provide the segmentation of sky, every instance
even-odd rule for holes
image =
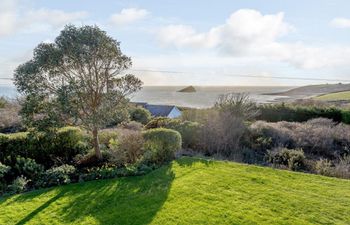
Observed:
[[[111,36],[121,42],[122,52],[132,58],[133,64],[131,72],[140,78],[146,86],[161,85],[200,85],[253,86],[257,85],[272,86],[280,85],[293,86],[322,83],[345,82],[350,79],[350,1],[344,0],[286,0],[282,1],[272,0],[219,0],[213,1],[187,0],[138,0],[134,1],[118,0],[62,0],[58,1],[32,0],[0,0],[0,78],[11,78],[16,67],[30,59],[34,48],[41,42],[53,42],[66,24],[83,25],[97,25]],[[0,80],[0,85],[11,84],[11,80]]]

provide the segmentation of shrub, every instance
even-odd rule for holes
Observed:
[[[340,158],[339,162],[335,164],[334,172],[334,176],[341,178],[344,178],[349,179],[350,177],[350,154],[349,156],[345,156],[341,158]]]
[[[302,148],[306,154],[310,154],[322,156],[328,158],[333,159],[345,154],[349,154],[350,148],[350,126],[343,124],[335,124],[331,119],[318,118],[303,123],[289,122],[284,122],[270,123],[259,121],[253,123],[250,127],[251,136],[255,139],[260,138],[271,138],[272,142],[271,147],[283,146],[289,148]]]
[[[143,124],[140,123],[135,121],[129,121],[131,122],[127,122],[121,123],[118,127],[118,128],[132,130],[137,131],[141,131],[143,128]]]
[[[14,165],[18,156],[33,159],[38,163],[44,165],[47,169],[58,162],[63,163],[70,163],[76,155],[85,153],[88,148],[83,133],[80,129],[72,127],[60,128],[57,132],[23,132],[5,135],[6,137],[0,136],[0,161],[6,162],[10,166]]]
[[[98,135],[100,144],[104,146],[105,147],[109,148],[109,144],[111,139],[116,139],[118,136],[118,131],[115,129],[103,129],[105,130],[101,130]]]
[[[8,186],[8,193],[12,194],[19,193],[23,192],[27,190],[27,185],[29,181],[28,179],[22,176],[20,176],[15,179],[12,184]]]
[[[76,171],[75,167],[70,165],[65,164],[63,165],[46,170],[41,178],[37,183],[37,186],[46,187],[54,186],[58,185],[67,184],[71,183],[71,177],[75,172]]]
[[[256,118],[259,120],[264,120],[270,122],[286,121],[291,122],[303,122],[315,118],[321,117],[331,119],[336,122],[341,122],[349,124],[350,121],[348,120],[350,112],[346,110],[339,108],[331,106],[312,105],[288,104],[280,103],[282,104],[264,104],[259,107],[261,114]]]
[[[199,143],[199,138],[200,124],[196,122],[184,121],[182,121],[178,119],[173,119],[162,117],[159,117],[152,119],[146,126],[147,129],[160,128],[165,128],[172,129],[177,131],[181,134],[182,140],[182,147],[185,148],[190,148],[194,149],[198,147]]]
[[[282,148],[278,148],[272,151],[268,151],[267,157],[267,161],[272,164],[276,166],[285,166],[287,167],[291,170],[296,171],[304,169],[306,164],[305,161],[306,159],[304,153],[302,149],[296,149],[298,150]]]
[[[17,102],[13,101],[9,101],[1,97],[0,98],[0,132],[7,133],[11,133],[20,131],[24,129],[21,120],[20,115],[19,117],[20,106]]]
[[[156,129],[151,129],[143,132],[143,136],[145,140],[144,149],[145,147],[145,154],[144,156],[146,161],[150,163],[156,163],[161,164],[165,162],[173,159],[176,151],[178,151],[181,147],[181,137],[180,133],[174,130],[163,128],[154,128]]]
[[[110,162],[113,162],[120,166],[120,165],[131,164],[135,163],[142,157],[143,153],[144,153],[143,148],[144,141],[141,132],[137,131],[128,130],[124,130],[120,134],[118,138],[119,139],[112,139],[110,142],[110,148],[107,152],[110,154],[109,159]]]
[[[138,122],[142,124],[146,124],[150,121],[151,117],[151,113],[146,109],[141,107],[132,107],[130,110],[130,118],[133,122],[134,121]]]
[[[146,124],[145,129],[148,129],[161,128],[161,127],[166,128],[170,125],[168,124],[177,124],[181,122],[179,119],[173,119],[165,117],[155,117]]]
[[[236,154],[236,152],[242,147],[243,139],[246,133],[247,129],[245,124],[242,118],[236,117],[229,113],[217,112],[217,114],[214,114],[204,122],[200,129],[199,136],[199,148],[207,155],[221,155],[226,157],[230,157]]]
[[[224,94],[219,96],[215,103],[214,108],[218,109],[221,113],[222,112],[226,114],[228,113],[232,116],[246,120],[250,120],[255,118],[260,113],[255,102],[251,100],[248,94],[244,93],[227,93],[229,94]]]
[[[0,162],[0,181],[3,179],[6,174],[10,171],[11,167],[9,166],[7,166],[3,164]]]
[[[315,172],[318,174],[326,176],[333,176],[334,172],[334,167],[333,169],[332,165],[331,161],[330,161],[326,159],[321,159],[317,161],[315,165]]]
[[[58,130],[56,134],[54,146],[52,150],[52,154],[56,157],[60,157],[62,161],[60,162],[63,163],[70,163],[74,160],[73,159],[77,154],[81,154],[86,152],[88,148],[87,142],[87,138],[84,134],[82,130],[76,127],[65,127],[58,129]]]
[[[21,157],[17,157],[15,166],[14,167],[18,175],[22,175],[32,180],[34,180],[40,176],[44,169],[42,165],[36,163],[33,159]]]

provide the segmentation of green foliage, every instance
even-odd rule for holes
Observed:
[[[17,157],[15,166],[13,167],[18,175],[22,175],[29,179],[34,180],[38,178],[40,176],[44,169],[42,165],[36,163],[33,159],[21,157]]]
[[[175,155],[175,152],[181,149],[181,137],[180,133],[174,130],[163,128],[154,128],[156,129],[151,129],[143,132],[143,136],[145,140],[144,149],[145,147],[145,153],[144,157],[146,162],[161,164],[165,162],[173,159]]]
[[[60,166],[51,168],[45,171],[41,178],[37,183],[36,185],[42,187],[47,187],[59,185],[67,184],[71,183],[71,177],[75,172],[76,170],[74,166],[65,164]]]
[[[297,171],[301,170],[305,168],[305,158],[306,160],[304,153],[302,149],[296,149],[298,150],[290,149],[283,148],[281,149],[277,149],[273,151],[268,151],[267,160],[268,162],[278,166],[287,166],[290,170]]]
[[[150,121],[151,117],[151,113],[146,109],[141,107],[132,107],[130,110],[130,119],[134,121],[142,123],[142,124],[146,124]]]
[[[177,131],[181,134],[182,140],[182,147],[185,148],[190,148],[194,149],[198,147],[199,137],[200,128],[201,128],[200,124],[196,122],[186,121],[182,121],[178,119],[174,119],[163,117],[155,117],[157,118],[153,118],[146,126],[146,129],[159,128],[165,128],[172,129]]]
[[[336,122],[341,122],[345,123],[350,124],[350,111],[339,108],[333,107],[328,107],[306,106],[290,105],[282,103],[283,104],[264,104],[259,107],[261,114],[256,118],[259,120],[264,120],[270,122],[286,121],[293,122],[303,122],[312,119],[322,117],[331,119]]]
[[[101,167],[96,167],[89,169],[84,173],[79,175],[79,181],[87,181],[103,179],[108,179],[118,177],[132,176],[139,175],[143,175],[142,170],[136,167],[123,167],[119,168],[115,167],[110,167],[106,165],[105,165]]]
[[[14,165],[17,157],[22,157],[34,159],[38,163],[50,167],[57,161],[65,163],[72,162],[74,157],[78,154],[85,153],[88,147],[85,142],[85,137],[83,133],[80,129],[73,127],[66,127],[57,130],[57,132],[34,132],[32,133],[24,132],[5,135],[0,135],[0,161],[6,162],[10,165]]]
[[[212,160],[204,160],[186,157],[179,159],[144,176],[121,178],[87,182],[46,189],[0,199],[0,224],[19,224],[23,223],[34,224],[116,224],[148,224],[153,225],[176,224],[218,224],[222,225],[243,224],[349,224],[350,219],[349,214],[350,199],[349,192],[349,181],[345,180],[307,174],[278,170],[264,167]]]
[[[27,190],[27,185],[29,181],[28,179],[22,176],[20,176],[15,179],[12,184],[8,186],[8,193],[12,194],[19,193],[23,192]]]
[[[0,183],[1,181],[8,172],[10,171],[11,167],[9,166],[7,166],[3,164],[0,162]]]
[[[98,136],[100,144],[105,145],[103,146],[109,148],[110,140],[112,139],[116,139],[118,136],[119,135],[117,130],[115,129],[104,129],[99,132]]]
[[[122,53],[119,42],[107,34],[97,26],[87,26],[77,27],[73,25],[67,25],[53,43],[41,43],[34,50],[33,58],[18,67],[15,71],[14,78],[17,89],[24,97],[23,105],[21,114],[29,127],[35,127],[40,131],[67,124],[78,122],[91,132],[93,137],[93,145],[97,158],[102,158],[97,136],[100,129],[116,122],[118,113],[128,102],[127,96],[141,89],[142,82],[132,74],[120,75],[132,65],[131,59]]]

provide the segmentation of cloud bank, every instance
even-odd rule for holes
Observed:
[[[177,48],[183,48],[215,50],[220,54],[233,57],[258,57],[285,62],[302,69],[314,69],[337,66],[347,63],[345,57],[350,58],[350,48],[328,46],[318,47],[313,47],[297,42],[286,42],[281,40],[283,37],[296,30],[293,26],[287,23],[284,19],[284,13],[280,12],[273,14],[264,15],[258,11],[250,9],[241,9],[231,14],[225,23],[211,28],[205,32],[198,32],[191,26],[181,24],[165,26],[158,30],[157,37],[162,46],[173,46]]]

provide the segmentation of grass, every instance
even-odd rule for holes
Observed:
[[[36,191],[0,199],[0,224],[169,224],[350,224],[350,181],[313,175],[240,164],[217,161],[211,161],[189,158],[182,158],[145,176],[122,178],[89,182],[69,185]]]
[[[319,100],[328,101],[337,101],[346,100],[346,101],[350,100],[350,91],[345,91],[343,92],[339,92],[327,94],[318,96],[313,99]]]

